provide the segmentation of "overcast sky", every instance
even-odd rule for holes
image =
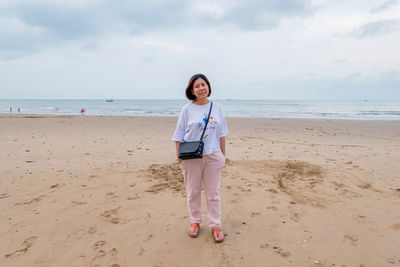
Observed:
[[[400,0],[173,0],[169,1],[149,0],[0,0],[0,98],[39,98],[132,99],[155,98],[182,99],[188,79],[192,74],[203,73],[210,79],[214,99],[400,99]]]

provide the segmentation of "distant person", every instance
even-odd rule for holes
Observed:
[[[10,114],[12,111],[12,107],[9,108]]]
[[[84,115],[86,111],[83,107],[80,111],[81,115]]]
[[[18,108],[18,113],[20,113],[20,108]]]
[[[220,189],[220,183],[222,171],[225,164],[225,137],[228,133],[226,122],[220,106],[213,102],[210,117],[203,139],[204,147],[202,158],[190,159],[183,160],[179,158],[179,148],[181,143],[191,141],[199,141],[208,118],[211,102],[208,98],[211,93],[211,87],[209,82],[205,75],[201,74],[196,74],[191,77],[186,89],[186,97],[191,101],[184,105],[181,111],[172,140],[176,142],[176,155],[184,176],[184,183],[186,188],[188,205],[191,223],[188,233],[190,237],[195,237],[199,234],[201,219],[201,195],[202,183],[204,183],[208,215],[208,221],[214,241],[218,243],[223,241],[224,235],[221,229],[221,212]]]

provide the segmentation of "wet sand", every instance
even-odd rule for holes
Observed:
[[[189,223],[181,172],[175,160],[174,144],[170,141],[178,118],[142,117],[37,116],[33,115],[0,115],[0,234],[0,266],[286,266],[400,266],[400,121],[311,120],[301,119],[250,119],[228,118],[227,163],[224,170],[221,190],[223,215],[223,228],[227,236],[222,244],[213,244],[205,211],[199,237],[194,240],[185,234]]]

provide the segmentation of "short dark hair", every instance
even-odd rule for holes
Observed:
[[[211,94],[211,88],[210,83],[206,76],[202,74],[198,73],[200,74],[196,74],[191,77],[188,84],[186,88],[186,97],[190,100],[195,100],[196,98],[196,96],[192,93],[193,85],[196,80],[200,78],[204,80],[207,84],[209,89],[208,98]]]

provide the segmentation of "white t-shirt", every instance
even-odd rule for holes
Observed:
[[[211,100],[208,104],[202,105],[198,105],[188,102],[182,109],[178,121],[175,132],[172,138],[173,141],[184,142],[195,141],[199,141],[207,119],[210,107]],[[228,131],[225,119],[222,111],[219,105],[213,102],[213,104],[209,122],[203,138],[204,146],[203,154],[212,154],[210,153],[221,151],[220,146],[219,138],[227,135]]]

